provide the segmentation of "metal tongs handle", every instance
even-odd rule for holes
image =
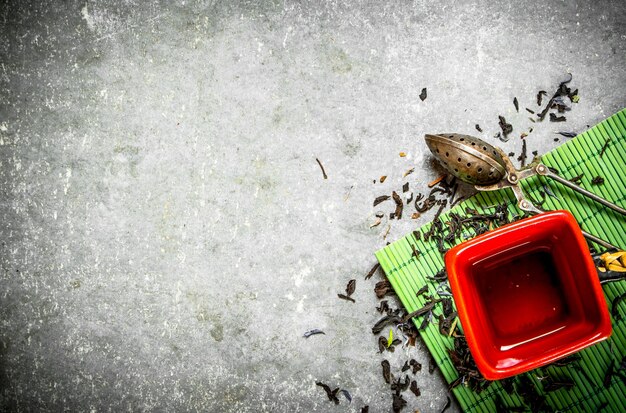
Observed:
[[[559,175],[551,171],[546,165],[540,163],[534,168],[537,174],[542,176],[546,176],[579,193],[623,215],[626,215],[626,209],[612,203],[605,199],[600,197],[593,193],[573,183],[568,180],[563,178]]]

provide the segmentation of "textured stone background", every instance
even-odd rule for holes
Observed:
[[[385,224],[373,229],[373,198],[401,187],[403,170],[416,166],[409,180],[418,191],[440,173],[431,163],[421,136],[427,132],[454,131],[477,134],[473,124],[480,123],[486,140],[519,152],[519,134],[532,126],[525,111],[516,114],[511,101],[516,95],[522,107],[536,108],[535,95],[540,88],[551,92],[570,71],[582,97],[563,124],[539,123],[528,138],[529,150],[544,152],[560,143],[553,141],[555,130],[581,131],[625,106],[626,12],[623,1],[508,2],[494,1],[338,2],[248,1],[244,2],[111,0],[107,1],[10,1],[0,4],[0,405],[2,411],[63,410],[198,410],[220,412],[358,411],[367,403],[373,411],[390,411],[391,395],[380,374],[380,355],[370,328],[377,318],[372,281],[362,279],[374,262],[373,252],[384,245]],[[416,378],[424,396],[418,399],[407,393],[410,411],[438,412],[445,403],[447,391],[439,376],[422,372]],[[335,407],[314,384],[317,379],[350,390],[355,400]],[[433,217],[427,214],[418,220],[393,221],[387,240],[392,241]],[[420,346],[386,356],[397,369],[408,356],[427,363],[425,349]],[[507,145],[494,140],[499,113],[516,127]],[[357,278],[356,305],[336,298],[350,278]],[[303,339],[303,331],[321,327],[327,334]],[[315,158],[321,159],[330,178],[323,180]],[[417,96],[427,86],[428,98],[422,103]],[[371,183],[381,175],[390,175],[384,184]]]

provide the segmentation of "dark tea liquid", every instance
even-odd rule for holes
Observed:
[[[485,312],[486,321],[491,323],[496,341],[502,351],[506,351],[528,341],[564,328],[569,315],[568,308],[552,257],[547,251],[535,251],[510,260],[504,260],[485,266],[478,264],[474,267],[476,284]]]

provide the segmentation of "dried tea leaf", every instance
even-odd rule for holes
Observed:
[[[346,287],[346,294],[347,296],[351,296],[354,293],[356,285],[356,279],[351,279],[348,283]]]
[[[404,184],[403,185],[402,189],[403,193],[405,193],[409,191],[409,183],[407,182]]]
[[[341,389],[340,391],[346,398],[349,402],[350,404],[352,400],[352,397],[350,393],[346,390],[345,389]]]
[[[428,187],[431,188],[438,184],[443,180],[445,179],[447,175],[443,174],[445,175],[442,175],[437,178],[429,183],[428,182]]]
[[[369,406],[367,405],[362,408],[360,413],[369,413]]]
[[[399,412],[405,407],[407,403],[405,399],[403,398],[401,394],[398,394],[394,393],[393,396],[392,408],[394,413],[398,413]]]
[[[570,132],[558,131],[560,132],[556,132],[556,133],[561,135],[567,138],[573,138],[578,135],[574,132]]]
[[[395,380],[391,386],[391,390],[396,391],[396,393],[398,393],[404,391],[408,388],[410,384],[410,380],[408,375],[405,375],[405,378],[403,382],[399,377],[396,382]]]
[[[382,353],[387,349],[386,342],[386,340],[384,336],[379,336],[378,343],[379,352]]]
[[[508,134],[510,134],[513,130],[513,128],[511,124],[507,123],[505,118],[503,116],[499,116],[499,125],[502,130],[502,132],[504,136],[504,138],[508,140]]]
[[[427,88],[423,88],[419,96],[420,100],[423,101],[427,98]]]
[[[331,390],[331,388],[327,385],[321,382],[316,382],[316,385],[323,388],[329,400],[334,402],[335,404],[339,404],[339,400],[337,397],[337,393],[338,393],[340,389],[338,388]]]
[[[591,180],[591,184],[594,185],[600,185],[604,183],[604,178],[600,177],[601,176],[596,176]]]
[[[420,363],[413,359],[412,358],[409,362],[409,363],[412,367],[412,373],[415,374],[419,371],[421,371],[422,367],[421,363]]]
[[[323,166],[321,162],[318,158],[315,158],[317,162],[320,167],[323,174],[323,179],[328,179],[328,177]]]
[[[377,334],[381,332],[386,325],[390,324],[394,325],[402,323],[403,321],[401,317],[396,315],[391,314],[383,317],[372,327],[372,332],[373,334]]]
[[[513,102],[513,103],[515,107],[517,112],[519,112],[519,105],[518,101],[516,97],[514,97]]]
[[[404,172],[403,177],[403,178],[414,172],[415,168],[413,168],[415,167],[411,168]]]
[[[383,280],[378,282],[377,282],[375,286],[374,291],[378,299],[385,297],[383,296],[390,294],[395,294],[395,293],[392,286],[388,280]]]
[[[417,385],[416,381],[412,381],[410,387],[411,392],[413,392],[416,397],[419,397],[421,394],[421,392]]]
[[[377,271],[380,266],[380,263],[377,262],[366,275],[365,278],[365,280],[367,280],[373,276],[373,274]]]
[[[386,180],[387,176],[385,175],[384,175],[379,178],[379,182],[382,183]]]
[[[404,372],[410,369],[410,365],[409,365],[408,361],[405,361],[404,365],[402,366],[401,371]]]
[[[392,379],[391,374],[390,365],[389,361],[385,360],[381,362],[383,377],[386,383],[390,384]]]
[[[394,191],[393,190],[392,195],[392,196],[396,204],[396,209],[394,213],[396,218],[396,219],[400,219],[402,215],[403,207],[403,202],[400,196]]]
[[[336,295],[340,298],[344,300],[350,301],[354,303],[355,303],[355,300],[352,298],[343,294],[340,293]]]
[[[528,108],[524,108],[527,109],[525,110],[532,114],[534,114],[536,113],[532,110]]]
[[[537,100],[537,104],[538,106],[542,106],[542,100],[543,96],[547,96],[547,92],[544,90],[540,90],[537,94],[536,98]]]
[[[389,195],[384,195],[377,197],[374,201],[373,205],[374,207],[383,202],[391,198]]]
[[[382,218],[378,217],[377,217],[375,221],[371,224],[369,228],[373,228],[379,226],[382,222]]]
[[[418,212],[416,212],[411,215],[411,219],[417,219],[422,215]]]
[[[599,156],[601,159],[604,154],[604,153],[608,147],[609,144],[611,140],[611,138],[608,138],[603,145],[599,155]]]
[[[382,300],[379,305],[380,306],[376,307],[376,310],[381,313],[385,313],[389,311],[390,309],[389,305],[387,300]]]
[[[428,285],[425,285],[419,289],[416,293],[416,297],[418,297],[423,294],[427,293],[429,289],[428,290]]]
[[[476,124],[475,126],[476,130],[482,133],[483,131],[479,124]]]
[[[311,329],[313,330],[306,331],[303,336],[306,338],[307,338],[313,335],[322,334],[326,335],[325,334],[322,330],[318,329]]]
[[[551,123],[552,122],[562,122],[566,121],[566,117],[564,116],[558,116],[553,113],[550,113],[549,115]]]
[[[400,152],[399,155],[401,157],[406,157],[406,152]]]

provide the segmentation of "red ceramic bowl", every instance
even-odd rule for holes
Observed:
[[[610,336],[611,324],[606,303],[587,244],[573,216],[568,211],[552,211],[521,220],[484,234],[454,247],[445,254],[445,262],[453,294],[469,348],[481,373],[488,380],[503,379],[547,364],[578,351]]]

